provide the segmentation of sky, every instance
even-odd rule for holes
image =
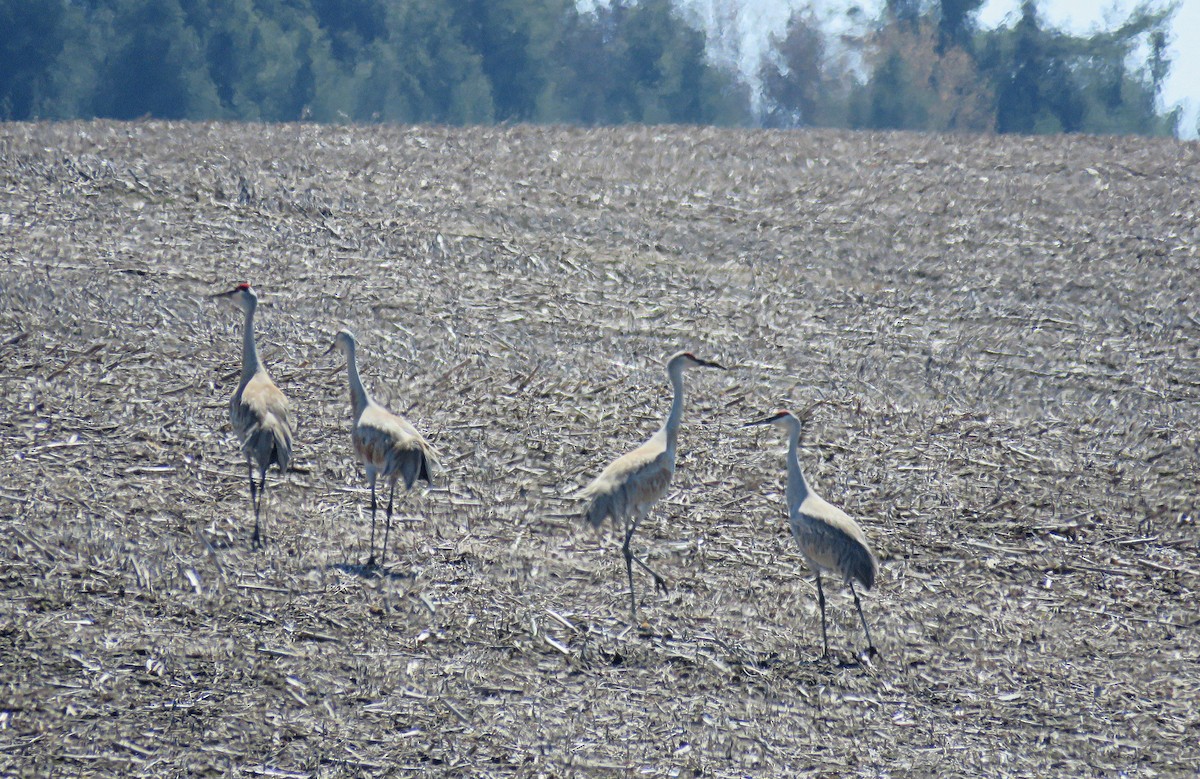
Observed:
[[[1179,7],[1172,20],[1169,47],[1171,70],[1164,86],[1163,99],[1167,108],[1180,103],[1185,109],[1180,128],[1182,137],[1196,139],[1200,98],[1200,0],[1174,0]],[[1076,33],[1087,33],[1112,26],[1105,21],[1123,21],[1136,5],[1138,0],[1039,0],[1039,9],[1043,19],[1051,25]],[[752,31],[742,53],[743,68],[756,60],[766,32],[782,32],[791,9],[802,4],[803,0],[740,0],[744,26]],[[1019,14],[1020,0],[987,0],[979,12],[980,25],[988,28],[1015,23]],[[882,5],[882,0],[814,0],[814,5],[833,16],[851,5],[858,5],[873,17]],[[690,0],[694,8],[721,6],[721,0]],[[1165,6],[1168,0],[1158,0],[1157,6]]]

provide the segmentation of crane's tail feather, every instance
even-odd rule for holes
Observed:
[[[264,472],[272,464],[276,464],[281,471],[286,471],[290,460],[291,452],[291,437],[289,431],[276,425],[260,425],[251,429],[246,437],[242,448],[247,457],[259,465]]]
[[[590,502],[583,513],[583,518],[587,520],[594,528],[599,529],[606,518],[612,513],[613,505],[613,496],[609,494],[596,495]],[[590,497],[584,494],[580,497]]]
[[[420,450],[408,452],[406,456],[401,459],[398,470],[404,482],[406,489],[411,490],[415,483],[422,479],[432,486],[433,482],[431,475],[430,460]]]
[[[289,430],[276,428],[274,434],[275,460],[281,471],[286,471],[290,462],[292,449],[292,438]]]
[[[439,452],[431,445],[426,442],[424,447],[420,470],[416,477],[418,480],[423,479],[429,486],[434,486],[435,480],[441,476],[443,471]]]
[[[873,589],[878,570],[878,565],[872,553],[864,546],[855,544],[847,547],[844,552],[840,562],[847,581],[854,579],[861,583],[866,590]]]

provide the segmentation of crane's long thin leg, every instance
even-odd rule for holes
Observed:
[[[631,549],[629,553],[633,562],[636,562],[641,568],[652,576],[655,582],[656,589],[665,593],[669,591],[665,578],[649,567],[647,563],[642,559],[632,555]],[[629,529],[626,540],[626,547],[628,550],[633,533],[636,529],[645,515],[638,515],[633,521],[632,527]]]
[[[636,601],[634,593],[632,569],[632,564],[635,563],[652,576],[655,582],[656,589],[667,593],[668,588],[664,578],[648,566],[644,561],[633,554],[631,546],[632,537],[638,526],[643,515],[640,514],[632,518],[625,518],[626,528],[622,548],[622,552],[625,559],[630,590],[631,606],[631,613],[636,624]]]
[[[369,567],[374,567],[375,563],[374,546],[376,515],[376,488],[375,479],[370,477],[371,501],[371,515],[372,519],[370,543],[370,553],[367,565]]]
[[[878,650],[874,647],[865,618],[859,597],[853,585],[853,581],[848,579],[848,582],[853,595],[856,607],[860,616],[869,647],[868,651],[869,655],[878,655]]]
[[[262,533],[259,529],[259,522],[256,516],[256,524],[255,537],[256,543],[260,548],[266,545],[265,525],[268,505],[267,498],[267,490],[266,469],[261,471],[259,488],[258,492],[259,508],[259,512],[262,516]]]
[[[652,569],[641,559],[634,556],[632,558],[633,562],[637,563],[640,567],[654,578],[656,589],[660,590],[663,592],[669,592],[669,588],[664,577],[663,577]]]
[[[259,545],[259,504],[257,486],[254,479],[253,472],[253,463],[248,458],[247,462],[249,482],[253,508],[255,516],[255,523],[254,532],[252,538],[252,547],[255,548]]]
[[[816,580],[818,592],[818,600],[821,613],[821,621],[824,651],[823,658],[828,658],[829,654],[826,623],[826,604],[823,592],[820,571],[816,572]]]
[[[622,547],[622,551],[625,561],[630,594],[631,620],[635,626],[637,622],[636,607],[636,599],[634,589],[632,570],[632,561],[634,558],[630,547],[630,543],[633,531],[636,526],[627,516],[625,519],[626,530]]]
[[[389,498],[386,515],[385,535],[380,555],[380,565],[383,565],[386,555],[386,551],[388,547],[393,508],[394,493],[396,484],[396,480],[392,479],[389,492]]]

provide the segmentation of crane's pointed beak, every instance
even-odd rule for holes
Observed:
[[[209,295],[209,299],[228,298],[230,297],[238,291],[236,288],[231,290],[223,292],[213,294]]]
[[[747,427],[771,424],[777,421],[781,418],[786,415],[784,412],[778,412],[767,417],[751,421],[743,424],[743,428]]]
[[[338,345],[336,339],[333,344],[321,354],[320,359],[323,359],[337,351]],[[335,364],[327,370],[329,375],[334,375],[340,372],[344,366],[339,362],[335,362]]]
[[[705,360],[701,358],[696,358],[696,362],[701,366],[723,370],[727,370],[724,366],[720,364],[713,361]]]

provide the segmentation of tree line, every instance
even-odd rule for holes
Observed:
[[[880,18],[858,36],[833,37],[811,3],[792,13],[784,33],[771,39],[771,50],[760,68],[764,105],[762,120],[769,125],[1040,133],[1074,132],[1169,135],[1178,133],[1179,108],[1159,109],[1161,93],[1170,65],[1166,52],[1168,24],[1174,9],[1141,5],[1118,27],[1086,36],[1069,34],[1044,23],[1035,0],[1022,1],[1019,18],[1012,27],[979,28],[976,17],[985,0],[887,0]]]
[[[733,29],[707,30],[680,0],[613,0],[582,9],[576,0],[0,0],[0,118],[12,120],[90,118],[222,119],[275,121],[446,123],[549,122],[600,125],[632,122],[794,127],[805,126],[1018,132],[1175,133],[1178,114],[1159,110],[1158,97],[1169,66],[1165,51],[1170,11],[1141,7],[1119,28],[1089,36],[1070,36],[1043,23],[1034,0],[1024,0],[1020,21],[1010,27],[981,30],[974,19],[983,0],[888,0],[878,19],[862,20],[855,34],[835,34],[809,4],[792,14],[785,30],[772,36],[756,72],[748,75],[713,53]],[[717,0],[736,13],[739,0]]]

